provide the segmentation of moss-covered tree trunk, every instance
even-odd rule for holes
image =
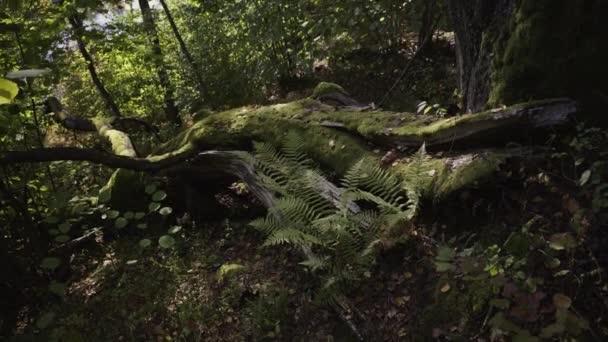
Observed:
[[[605,62],[608,58],[608,48],[604,42],[608,33],[608,22],[602,18],[608,11],[608,2],[601,0],[575,1],[566,0],[447,0],[449,14],[457,38],[457,56],[463,105],[468,112],[476,112],[488,107],[521,102],[533,99],[568,96],[573,97],[587,105],[608,104],[608,68]]]

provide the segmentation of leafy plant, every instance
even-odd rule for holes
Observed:
[[[364,275],[374,263],[376,254],[385,246],[407,239],[406,227],[417,211],[420,192],[417,187],[424,172],[414,174],[405,182],[380,167],[376,160],[362,160],[351,167],[345,174],[335,196],[327,196],[329,183],[303,151],[301,137],[291,131],[280,149],[268,144],[255,144],[255,155],[260,178],[266,187],[273,190],[279,197],[266,216],[251,222],[251,226],[267,235],[264,246],[289,245],[303,250],[306,258],[301,264],[320,275],[323,283],[321,297],[330,298],[333,294],[343,291]],[[414,163],[425,161],[425,152],[422,146]],[[413,169],[423,166],[414,165]]]

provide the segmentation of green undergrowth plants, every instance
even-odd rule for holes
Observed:
[[[318,277],[320,282],[318,300],[331,301],[336,295],[345,293],[359,281],[368,277],[379,252],[408,240],[408,230],[419,206],[420,191],[418,185],[423,183],[420,178],[428,173],[422,172],[413,174],[406,180],[400,179],[373,161],[365,159],[355,163],[343,176],[340,187],[333,188],[314,161],[302,152],[303,140],[297,133],[291,132],[286,135],[283,145],[279,148],[269,144],[259,143],[255,145],[255,157],[259,180],[276,195],[276,202],[265,217],[254,221],[250,224],[266,236],[264,246],[269,247],[285,245],[298,249],[306,256],[301,264]],[[413,164],[423,165],[427,157],[423,146],[413,158]]]
[[[42,224],[50,241],[50,246],[47,253],[40,261],[39,270],[50,279],[48,287],[49,294],[60,298],[64,298],[70,280],[64,276],[69,268],[70,261],[65,257],[65,252],[79,247],[82,242],[101,238],[105,241],[108,237],[130,235],[144,235],[133,248],[142,252],[156,245],[161,249],[171,249],[175,247],[182,229],[181,225],[171,225],[172,208],[163,203],[167,197],[166,192],[160,189],[160,183],[150,183],[145,189],[149,202],[147,211],[122,211],[112,208],[102,193],[98,196],[71,196],[66,192],[56,192],[48,207],[47,215]],[[44,316],[43,326],[51,325],[45,323],[49,316]],[[136,263],[135,258],[127,263]]]
[[[477,242],[466,248],[462,247],[456,248],[453,240],[439,247],[436,252],[435,265],[436,269],[447,282],[473,288],[483,284],[490,286],[491,291],[486,294],[481,310],[487,312],[485,320],[489,329],[489,334],[495,338],[507,338],[517,341],[538,341],[554,338],[565,340],[584,337],[589,331],[589,321],[577,313],[574,299],[578,294],[571,283],[584,281],[582,277],[577,276],[572,262],[574,254],[581,242],[573,232],[560,232],[549,234],[541,216],[536,216],[521,228],[512,232],[500,243]]]
[[[285,319],[289,316],[289,302],[290,294],[285,288],[280,288],[267,289],[263,291],[255,298],[247,302],[244,312],[246,317],[247,326],[256,341],[273,341],[285,337],[284,332]]]

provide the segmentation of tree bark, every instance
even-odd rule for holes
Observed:
[[[169,8],[164,0],[160,0],[160,4],[162,5],[163,9],[168,20],[174,35],[180,47],[181,52],[191,68],[198,87],[199,95],[202,100],[205,96],[205,91],[203,79],[198,63],[194,59],[181,35],[172,15]]]
[[[608,11],[608,2],[601,0],[578,1],[562,0],[446,0],[450,19],[456,35],[456,50],[463,107],[467,112],[477,112],[486,108],[543,98],[568,97],[575,99],[585,107],[597,110],[606,108],[600,94],[608,92],[608,68],[605,62],[608,58],[608,48],[604,42],[608,32],[608,24],[602,15]]]
[[[83,39],[84,30],[80,18],[75,14],[69,17],[68,19],[74,31],[74,37],[77,43],[79,50],[86,62],[89,73],[93,82],[111,115],[115,117],[120,117],[121,115],[119,108],[99,77],[92,57],[89,52]]]
[[[497,0],[493,1],[477,0],[447,0],[448,12],[456,37],[456,52],[459,76],[459,87],[461,91],[463,108],[469,113],[481,111],[485,107],[490,91],[490,81],[489,77],[491,58],[490,45],[483,45],[483,34],[493,26],[499,27],[504,25],[505,19],[511,12],[514,0]]]
[[[174,92],[164,60],[159,38],[152,12],[149,5],[148,0],[138,0],[143,19],[143,24],[152,48],[153,59],[161,86],[164,90],[165,113],[168,119],[177,125],[181,125],[181,120],[179,114],[179,110],[175,103]]]

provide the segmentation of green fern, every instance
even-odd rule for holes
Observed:
[[[304,140],[296,133],[291,132],[286,135],[282,148],[278,148],[268,144],[255,144],[255,158],[260,182],[278,196],[275,206],[269,210],[267,216],[251,222],[252,226],[267,236],[264,246],[287,245],[303,249],[308,258],[300,264],[321,276],[323,285],[320,290],[321,297],[340,293],[362,277],[372,266],[384,240],[391,237],[396,228],[404,227],[406,222],[412,219],[417,210],[420,197],[420,186],[424,180],[428,158],[424,146],[415,154],[405,183],[389,171],[380,167],[375,160],[362,160],[354,164],[345,174],[341,182],[341,186],[331,200],[320,191],[320,184],[328,184],[327,180],[304,151]],[[354,203],[367,203],[366,210],[355,209]]]

